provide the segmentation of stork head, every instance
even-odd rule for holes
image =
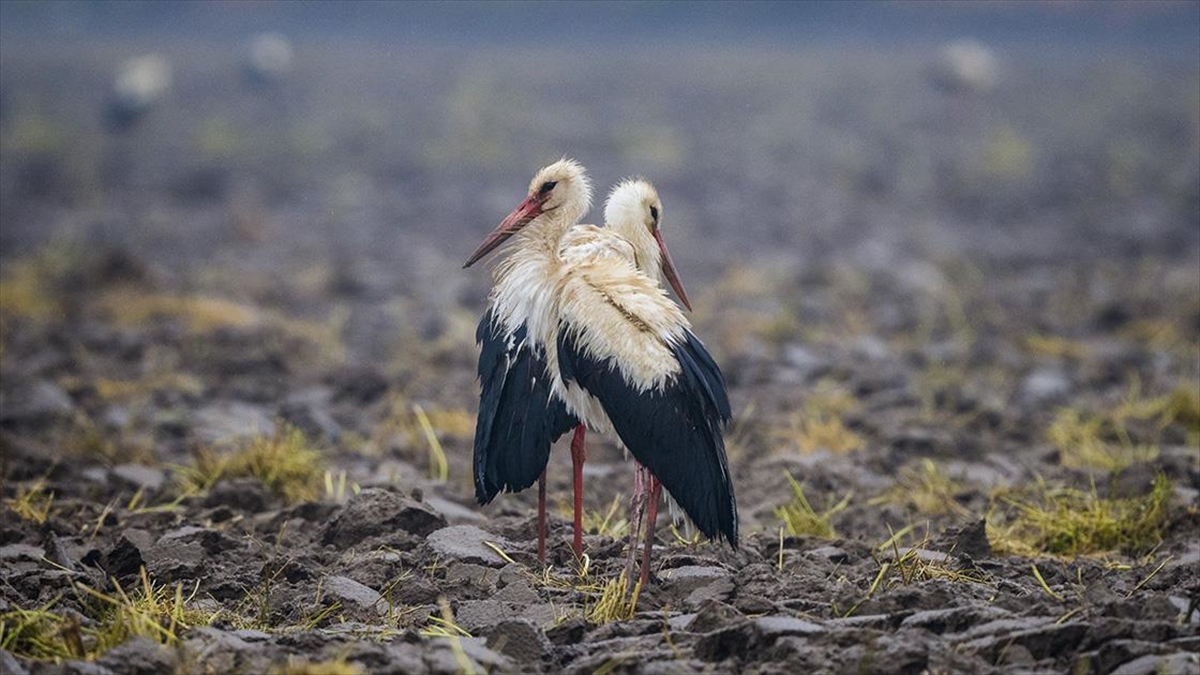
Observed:
[[[642,272],[656,276],[661,273],[674,290],[684,306],[691,311],[691,305],[661,233],[663,206],[654,186],[644,179],[627,179],[616,185],[608,196],[605,206],[605,224],[632,243],[634,247],[638,267]]]
[[[578,221],[590,207],[592,192],[591,185],[583,166],[571,159],[564,158],[539,170],[532,179],[526,198],[517,206],[483,242],[465,263],[464,268],[470,266],[506,241],[511,236],[542,216],[553,216],[557,222],[569,225]]]

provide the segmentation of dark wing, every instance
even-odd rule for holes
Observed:
[[[481,393],[474,445],[474,471],[477,502],[487,504],[501,491],[521,491],[532,485],[546,467],[552,443],[578,423],[557,397],[551,396],[551,386],[544,358],[529,343],[524,325],[509,336],[488,310],[479,324],[476,339],[481,348],[478,369]]]
[[[712,540],[722,536],[736,549],[738,544],[736,499],[728,467],[722,432],[732,417],[722,375],[703,345],[690,331],[685,331],[685,338],[669,346],[680,367],[679,374],[658,388],[641,391],[626,380],[614,358],[601,359],[589,354],[582,346],[579,327],[561,326],[558,341],[558,358],[562,380],[575,382],[600,401],[621,440],[638,461],[652,472],[702,533]]]

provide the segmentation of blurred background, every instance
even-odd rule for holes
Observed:
[[[744,420],[742,451],[766,455],[847,445],[807,424],[802,407],[817,384],[867,400],[870,412],[837,409],[856,447],[894,448],[907,434],[942,433],[967,411],[1040,442],[1053,403],[1119,397],[1135,376],[1145,392],[1162,393],[1196,382],[1200,307],[1200,6],[1193,2],[597,3],[54,2],[0,2],[0,357],[6,442],[60,457],[99,450],[109,463],[185,459],[197,446],[285,419],[351,457],[369,457],[356,478],[369,481],[380,457],[402,458],[424,472],[426,440],[411,417],[414,404],[425,405],[452,459],[451,478],[469,493],[467,462],[475,402],[473,331],[491,281],[484,269],[460,270],[463,259],[520,199],[535,169],[566,154],[584,163],[603,194],[617,179],[639,173],[656,183],[665,204],[664,231],[697,307],[693,318],[725,369]],[[946,439],[944,452],[959,457],[962,442]]]

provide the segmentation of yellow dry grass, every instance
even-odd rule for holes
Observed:
[[[918,514],[931,515],[955,514],[965,516],[970,512],[957,501],[957,497],[964,489],[962,485],[948,476],[937,463],[928,458],[924,458],[915,464],[911,464],[901,469],[893,487],[882,495],[871,500],[869,504],[898,504],[906,506]]]
[[[47,490],[44,477],[31,485],[20,489],[14,498],[5,500],[6,504],[10,510],[20,518],[39,524],[44,524],[48,518],[55,498],[54,492]]]
[[[792,488],[793,496],[789,501],[775,509],[775,513],[783,522],[789,534],[793,536],[810,535],[830,539],[837,537],[831,521],[832,516],[843,510],[848,506],[851,495],[847,495],[839,502],[823,512],[817,512],[812,506],[805,495],[802,488],[789,472],[787,476]]]
[[[1035,489],[1007,489],[995,495],[992,511],[988,517],[988,538],[996,552],[1032,557],[1047,555],[1074,557],[1082,555],[1119,553],[1136,556],[1144,554],[1159,545],[1168,523],[1168,506],[1172,490],[1170,481],[1160,474],[1155,479],[1148,495],[1132,498],[1102,498],[1093,485],[1088,491],[1069,488],[1052,488],[1042,483]]]
[[[326,472],[323,454],[311,444],[300,430],[289,427],[282,427],[272,435],[255,437],[232,452],[223,452],[209,447],[197,452],[195,466],[180,468],[178,478],[184,493],[206,491],[223,478],[240,477],[254,477],[274,493],[291,503],[319,498],[324,489]]]

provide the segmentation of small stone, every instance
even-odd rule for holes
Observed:
[[[855,341],[852,348],[852,352],[854,356],[862,358],[868,361],[883,361],[891,358],[891,351],[886,342],[875,336],[867,335],[859,338]]]
[[[207,508],[213,508],[223,506],[233,510],[248,513],[258,513],[266,510],[269,502],[267,491],[260,481],[254,478],[233,478],[219,481],[213,487],[204,499],[203,505]]]
[[[893,620],[892,616],[884,614],[870,614],[832,619],[826,622],[826,625],[831,628],[886,630],[890,628]]]
[[[901,547],[898,550],[898,555],[902,557],[911,553],[915,553],[917,560],[925,563],[936,564],[946,564],[954,561],[953,557],[945,553],[921,548]]]
[[[1042,403],[1058,399],[1070,393],[1072,386],[1066,375],[1060,370],[1056,368],[1043,368],[1034,371],[1027,375],[1021,384],[1020,391],[1022,397],[1026,402],[1035,404]]]
[[[235,634],[209,626],[199,626],[188,631],[186,643],[187,652],[208,671],[217,672],[232,672],[238,669],[241,653],[259,649]]]
[[[143,548],[127,535],[123,534],[109,552],[105,554],[103,561],[104,569],[109,575],[121,580],[136,576],[145,564],[142,553]]]
[[[56,675],[114,675],[114,670],[99,663],[86,661],[66,661],[57,665],[53,671]],[[5,673],[7,675],[7,671],[0,671]]]
[[[690,591],[708,584],[717,579],[728,577],[729,573],[724,568],[713,566],[683,566],[663,571],[660,575],[664,582],[670,585],[672,590],[679,590]]]
[[[222,442],[273,433],[274,423],[271,415],[262,407],[238,401],[230,401],[207,406],[194,413],[194,431],[200,439],[210,443]]]
[[[550,627],[546,632],[548,639],[555,645],[561,646],[578,644],[583,638],[588,628],[587,622],[581,617],[575,616]]]
[[[769,600],[760,596],[747,595],[737,597],[734,603],[734,607],[740,612],[745,615],[764,615],[776,611],[776,605]]]
[[[736,588],[732,579],[724,576],[693,590],[685,600],[685,605],[691,609],[697,609],[706,602],[712,600],[724,602],[729,602],[733,595]]]
[[[550,641],[539,627],[527,619],[511,619],[498,623],[487,636],[488,647],[521,663],[532,663],[540,660],[553,649]]]
[[[21,560],[34,561],[40,561],[45,554],[44,550],[40,547],[20,543],[16,544],[11,544],[0,547],[0,560],[7,561],[17,561]]]
[[[827,359],[822,358],[809,349],[799,344],[791,344],[784,348],[783,357],[786,364],[798,370],[803,378],[808,379],[824,372],[830,367]]]
[[[955,540],[953,549],[954,553],[966,555],[976,560],[992,556],[992,548],[986,532],[986,519],[981,519],[962,528]]]
[[[329,524],[322,538],[322,543],[345,548],[356,545],[367,538],[392,535],[401,530],[417,536],[426,536],[446,524],[445,518],[428,505],[383,489],[366,489],[351,498]]]
[[[937,634],[960,632],[983,622],[1009,616],[1008,612],[995,607],[976,608],[972,607],[954,607],[942,609],[919,611],[904,618],[900,625],[904,628],[921,628]]]
[[[1176,619],[1182,625],[1186,620],[1193,625],[1200,625],[1200,611],[1192,611],[1190,618],[1188,615],[1189,610],[1193,609],[1192,603],[1186,598],[1172,595],[1166,598],[1178,612]]]
[[[323,587],[328,597],[335,598],[343,603],[344,608],[350,610],[351,614],[366,619],[386,615],[387,611],[386,603],[381,602],[381,597],[378,592],[365,585],[344,576],[334,576],[324,579]]]
[[[484,543],[491,542],[503,549],[509,545],[506,541],[473,525],[456,525],[440,529],[428,535],[427,544],[438,554],[460,560],[494,566],[499,566],[507,563],[497,552]]]
[[[128,427],[132,421],[132,417],[128,409],[120,406],[108,406],[100,416],[100,423],[111,431],[119,431]]]
[[[850,558],[849,554],[841,548],[834,546],[823,546],[807,551],[804,555],[812,558],[840,564],[848,562]]]
[[[496,580],[495,570],[481,565],[456,562],[449,565],[446,574],[446,583],[450,585],[458,585],[467,584],[485,587],[494,588]]]
[[[766,616],[754,619],[754,625],[759,634],[768,639],[773,639],[785,635],[810,635],[825,632],[825,627],[815,623],[788,616]]]
[[[673,616],[668,618],[667,622],[669,630],[679,632],[689,631],[689,625],[693,622],[697,615],[696,613],[688,613]]]
[[[114,467],[111,471],[114,478],[135,488],[154,493],[161,489],[165,481],[165,475],[163,471],[156,468],[138,464],[122,464]]]
[[[512,670],[512,664],[509,659],[488,648],[484,639],[480,638],[462,638],[459,643],[463,653],[479,665],[476,670],[482,672],[507,671]],[[452,672],[461,672],[461,667],[456,664],[456,668]]]
[[[530,588],[528,584],[523,581],[517,581],[508,584],[493,596],[492,599],[506,602],[510,602],[518,604],[534,604],[540,602],[541,600],[537,593]]]
[[[685,627],[689,632],[700,633],[705,633],[715,630],[741,618],[736,609],[724,603],[713,600],[704,604],[694,616],[694,619]]]
[[[128,673],[134,675],[159,675],[175,671],[176,653],[145,637],[135,637],[112,649],[99,660],[98,664],[122,673]]]
[[[1000,663],[1003,665],[1020,667],[1033,665],[1036,661],[1031,652],[1025,646],[1018,644],[1014,644],[1003,651],[1000,657]]]
[[[704,634],[697,641],[694,648],[696,657],[709,662],[719,662],[731,658],[744,658],[749,651],[754,638],[753,624],[749,621],[739,617],[732,625]]]
[[[28,675],[28,671],[21,662],[12,654],[6,650],[0,649],[0,673],[4,673],[8,675]]]
[[[486,521],[486,517],[480,512],[444,498],[434,495],[426,497],[425,502],[446,518],[450,523],[479,522]]]
[[[320,388],[292,394],[279,408],[279,417],[291,425],[299,429],[309,437],[335,443],[341,438],[341,428],[331,415],[328,409],[330,394],[329,390]]]
[[[424,577],[416,576],[396,586],[392,592],[393,601],[398,605],[413,606],[429,605],[435,603],[440,592],[436,585]]]
[[[74,406],[71,397],[56,384],[48,380],[38,380],[26,388],[16,390],[16,395],[8,394],[0,407],[0,421],[6,424],[30,426],[39,426],[51,423],[70,414]]]
[[[1156,675],[1160,673],[1194,673],[1200,671],[1200,654],[1179,652],[1174,654],[1164,655],[1146,655],[1120,665],[1112,671],[1112,675]]]
[[[504,621],[512,618],[513,614],[506,603],[489,600],[481,600],[477,601],[466,601],[460,602],[455,615],[457,623],[465,629],[473,633],[477,631],[495,626]]]

